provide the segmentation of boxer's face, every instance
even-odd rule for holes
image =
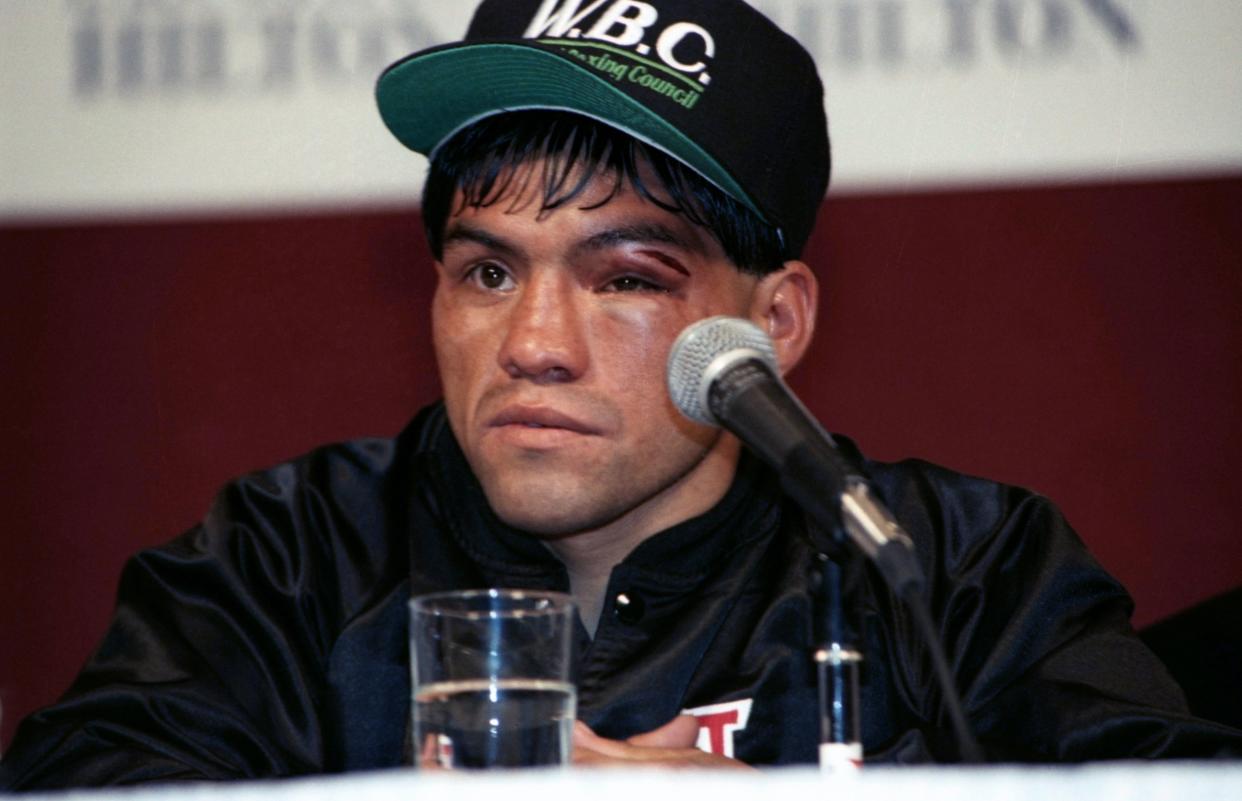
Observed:
[[[597,176],[583,195],[556,210],[540,212],[539,198],[518,196],[480,208],[466,208],[448,218],[433,307],[433,332],[449,422],[496,513],[509,524],[554,539],[620,525],[649,534],[706,510],[722,496],[733,476],[738,446],[732,437],[688,421],[674,408],[666,390],[665,365],[672,342],[686,325],[713,314],[747,316],[758,278],[740,273],[707,230],[648,201],[625,185],[613,193],[615,178]]]

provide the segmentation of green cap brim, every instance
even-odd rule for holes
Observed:
[[[375,92],[382,120],[398,139],[410,149],[431,157],[440,145],[459,130],[483,118],[504,112],[532,109],[564,110],[580,113],[620,129],[680,160],[763,218],[763,214],[730,174],[712,157],[672,125],[602,77],[556,53],[538,47],[509,43],[454,44],[417,54],[389,68],[379,79]]]

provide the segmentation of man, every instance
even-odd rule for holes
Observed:
[[[431,314],[445,400],[421,412],[398,438],[335,445],[228,485],[203,523],[176,541],[138,555],[124,571],[115,622],[66,698],[26,720],[3,766],[5,787],[288,775],[389,766],[410,761],[405,602],[411,594],[484,585],[569,590],[580,606],[578,763],[630,761],[741,766],[814,762],[818,740],[816,685],[810,658],[813,550],[804,514],[732,436],[688,421],[671,406],[662,377],[672,341],[689,323],[719,314],[748,318],[770,335],[783,372],[800,362],[814,331],[818,283],[799,256],[826,187],[829,159],[820,85],[810,58],[794,41],[738,0],[484,1],[463,43],[422,52],[388,69],[377,86],[381,114],[400,140],[432,157],[423,214],[439,277]],[[1236,733],[1187,716],[1179,691],[1128,627],[1129,600],[1043,498],[920,463],[872,464],[842,438],[842,449],[865,470],[914,538],[932,607],[971,722],[989,758],[1035,760],[1214,755],[1238,750]],[[853,564],[852,602],[868,667],[862,686],[862,738],[869,760],[908,761],[960,758],[922,642],[905,611],[871,570]]]

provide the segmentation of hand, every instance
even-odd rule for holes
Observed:
[[[447,767],[441,759],[441,751],[438,736],[432,732],[425,736],[421,750],[418,756],[418,765],[421,770],[436,771],[443,770]]]
[[[707,753],[695,747],[699,726],[696,719],[689,715],[680,715],[658,729],[630,737],[623,741],[602,738],[581,721],[575,721],[573,736],[573,763],[579,766],[648,765],[676,768],[721,768],[753,770],[745,763],[720,755]]]

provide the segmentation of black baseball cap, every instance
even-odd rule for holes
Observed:
[[[603,121],[680,160],[780,230],[787,258],[797,257],[809,236],[828,184],[830,156],[822,86],[812,58],[796,40],[742,0],[485,0],[478,6],[463,41],[416,52],[385,69],[375,89],[380,113],[386,125],[405,146],[433,158],[437,148],[458,131],[483,118],[516,110],[549,109],[572,111]]]

